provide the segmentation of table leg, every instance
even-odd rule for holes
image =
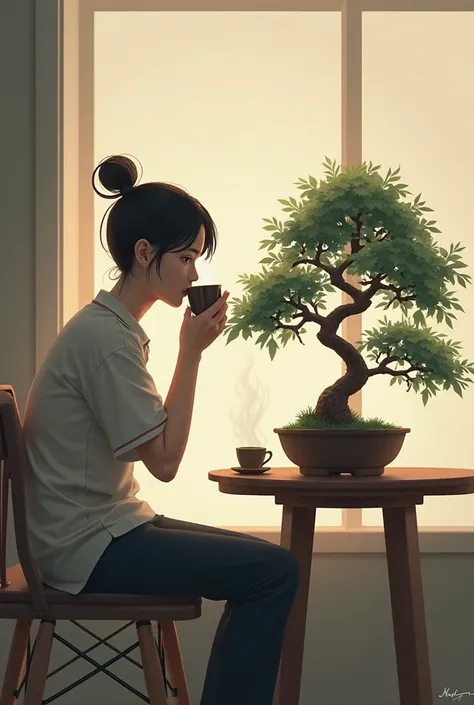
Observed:
[[[280,544],[294,553],[298,560],[300,567],[300,582],[296,597],[287,624],[278,677],[273,705],[298,705],[300,693],[307,609],[311,568],[316,508],[312,507],[286,506],[283,503],[282,518],[281,539]]]
[[[432,705],[433,701],[429,660],[428,644],[423,595],[421,564],[419,549],[416,510],[416,506],[383,508],[383,513],[386,549],[390,589],[399,686],[400,705]]]

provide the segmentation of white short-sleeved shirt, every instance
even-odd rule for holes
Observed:
[[[34,380],[28,396],[23,422],[27,457],[27,520],[32,553],[43,582],[57,589],[76,594],[83,588],[97,562],[111,540],[152,519],[155,513],[148,504],[135,497],[140,488],[133,476],[133,461],[138,460],[135,448],[164,431],[167,415],[163,402],[147,369],[149,341],[143,329],[124,306],[108,292],[101,290],[95,299],[76,314],[67,324],[54,342]]]

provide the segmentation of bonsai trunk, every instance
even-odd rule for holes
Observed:
[[[346,424],[352,422],[352,416],[349,404],[349,397],[361,389],[369,378],[368,368],[361,354],[349,343],[332,331],[325,330],[322,326],[317,336],[321,343],[336,352],[345,362],[347,370],[345,374],[332,385],[328,387],[321,393],[316,406],[316,415],[323,420],[335,424]]]

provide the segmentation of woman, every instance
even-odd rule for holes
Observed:
[[[221,334],[226,321],[228,291],[210,309],[195,317],[186,307],[179,337],[179,352],[174,376],[164,404],[146,367],[149,341],[139,321],[157,300],[179,308],[188,287],[197,281],[196,259],[213,256],[216,246],[216,228],[207,210],[194,198],[175,186],[154,182],[136,186],[138,174],[133,160],[119,155],[102,161],[93,173],[93,187],[100,196],[117,199],[107,215],[107,245],[121,276],[110,293],[103,290],[68,322],[52,346],[31,387],[23,419],[28,461],[28,521],[33,554],[44,583],[75,595],[81,592],[184,595],[194,594],[207,599],[227,601],[213,644],[200,705],[271,705],[278,670],[285,624],[297,590],[299,572],[295,557],[284,548],[244,534],[158,516],[147,503],[136,497],[139,487],[133,476],[133,462],[140,459],[156,479],[168,483],[176,476],[189,436],[197,376],[202,354]],[[95,187],[95,177],[109,193],[104,195]]]

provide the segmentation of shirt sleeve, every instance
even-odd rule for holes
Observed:
[[[164,431],[167,417],[162,398],[157,392],[153,378],[147,370],[143,351],[138,341],[127,341],[127,345],[109,354],[103,361],[90,380],[87,391],[86,398],[98,423],[103,429],[108,439],[115,458],[121,461],[128,462],[139,460],[135,448],[157,436]]]

